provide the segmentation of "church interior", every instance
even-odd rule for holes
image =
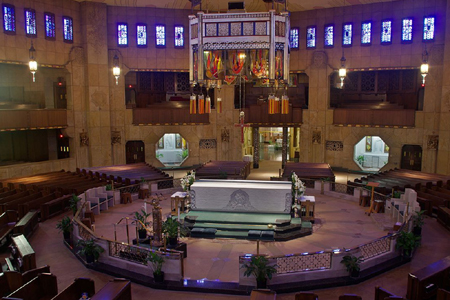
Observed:
[[[3,30],[0,36],[0,290],[2,299],[245,299],[435,299],[450,300],[450,101],[446,63],[450,63],[446,30],[450,3],[445,0],[315,0],[251,0],[233,1],[189,0],[2,0]],[[265,268],[261,279],[250,267],[260,258]],[[89,263],[85,249],[88,242],[98,252]],[[413,245],[406,251],[402,239]]]

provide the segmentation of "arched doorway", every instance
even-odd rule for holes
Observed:
[[[126,144],[126,164],[131,164],[136,163],[145,162],[145,146],[143,141],[128,141]]]
[[[403,169],[407,169],[412,170],[421,171],[422,151],[422,147],[418,145],[404,145],[402,148],[401,168]]]

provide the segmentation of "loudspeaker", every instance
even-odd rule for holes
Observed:
[[[241,10],[245,9],[245,7],[244,2],[229,2],[228,5],[228,10]]]

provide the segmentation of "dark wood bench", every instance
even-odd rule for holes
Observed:
[[[11,252],[11,256],[14,266],[16,270],[22,272],[22,273],[36,268],[36,261],[35,252],[23,234],[16,236],[12,236]],[[20,258],[21,264],[18,263]]]
[[[40,205],[41,219],[41,221],[44,221],[57,215],[62,213],[70,207],[70,199],[73,197],[70,195],[66,195],[56,199],[46,202]]]
[[[39,268],[33,269],[23,273],[21,273],[17,271],[6,271],[5,270],[4,275],[6,279],[6,283],[8,287],[8,292],[6,293],[11,293],[19,288],[23,285],[30,281],[38,275],[38,274],[43,273],[50,273],[50,268],[48,265]]]
[[[104,287],[91,297],[91,300],[102,300],[106,299],[111,300],[131,300],[131,284],[129,280],[116,278],[107,283]]]
[[[389,297],[392,296],[397,296],[380,287],[376,286],[375,289],[375,295],[374,300],[384,300]]]
[[[14,234],[22,234],[27,238],[36,230],[39,225],[38,215],[38,211],[29,211],[25,216],[20,219],[18,223],[15,225],[13,230]]]
[[[7,211],[0,215],[0,247],[4,246],[5,245],[9,242],[9,237],[13,230],[18,218],[18,215],[16,211]]]
[[[93,280],[88,278],[76,278],[71,284],[57,295],[50,300],[79,300],[83,293],[87,293],[88,298],[92,298],[95,293],[95,285]]]
[[[41,300],[50,299],[55,296],[58,292],[57,283],[57,277],[49,273],[40,273],[36,277],[13,292],[7,296],[2,298],[4,300],[16,300],[20,299],[25,300]]]
[[[437,221],[449,230],[450,230],[450,208],[443,206],[439,206],[437,212]]]
[[[431,264],[426,267],[414,272],[410,273],[408,276],[408,280],[406,298],[410,300],[420,300],[435,299],[436,297],[437,291],[439,288],[448,289],[450,288],[449,275],[450,277],[450,256],[449,256]]]

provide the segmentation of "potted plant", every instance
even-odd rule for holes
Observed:
[[[344,264],[344,265],[350,276],[351,277],[355,278],[359,277],[360,269],[360,264],[362,260],[362,256],[358,257],[357,257],[353,255],[347,255],[342,258],[341,263]]]
[[[78,252],[78,254],[84,255],[87,263],[92,263],[98,260],[100,254],[104,252],[104,249],[100,246],[96,244],[95,243],[94,239],[89,239],[91,240],[79,240],[77,244],[77,247],[81,247],[81,248]]]
[[[251,275],[255,276],[257,284],[257,289],[262,289],[267,288],[267,279],[272,279],[272,275],[276,272],[276,267],[269,265],[268,259],[264,256],[252,256],[250,262],[243,264],[241,268],[245,268],[244,276],[250,277]]]
[[[72,209],[73,215],[75,215],[78,210],[78,204],[81,200],[81,198],[80,198],[74,194],[72,194],[72,198],[69,200],[69,204],[71,211]]]
[[[105,190],[107,191],[111,191],[112,189],[112,184],[108,184],[105,186]]]
[[[72,231],[73,227],[72,223],[70,218],[66,216],[61,221],[57,222],[56,227],[59,231],[63,233],[64,239],[64,240],[70,244],[70,235]]]
[[[164,281],[164,273],[162,270],[162,266],[164,262],[164,257],[163,257],[152,251],[148,253],[147,260],[148,262],[152,263],[153,271],[154,281],[159,283]]]
[[[167,220],[162,223],[162,231],[165,235],[168,240],[169,245],[172,246],[176,246],[178,242],[178,236],[179,228],[181,229],[182,225],[177,220],[170,217]],[[180,236],[184,235],[183,234],[182,230],[181,230],[180,231]]]
[[[420,245],[420,237],[419,237],[415,235],[411,232],[406,232],[402,231],[397,238],[396,243],[396,249],[401,249],[402,251],[402,256],[409,257],[413,256],[412,255],[412,251]]]
[[[363,167],[363,164],[365,160],[364,156],[363,155],[359,155],[356,159],[361,167],[362,165]]]
[[[144,239],[147,237],[147,233],[146,228],[150,224],[147,220],[147,219],[150,215],[150,213],[146,213],[145,210],[141,209],[141,212],[135,212],[136,225],[138,229],[138,238],[140,239]]]
[[[413,216],[413,234],[417,236],[421,236],[422,228],[422,227],[424,224],[424,218],[425,218],[424,214],[426,210],[422,210],[418,212]]]

